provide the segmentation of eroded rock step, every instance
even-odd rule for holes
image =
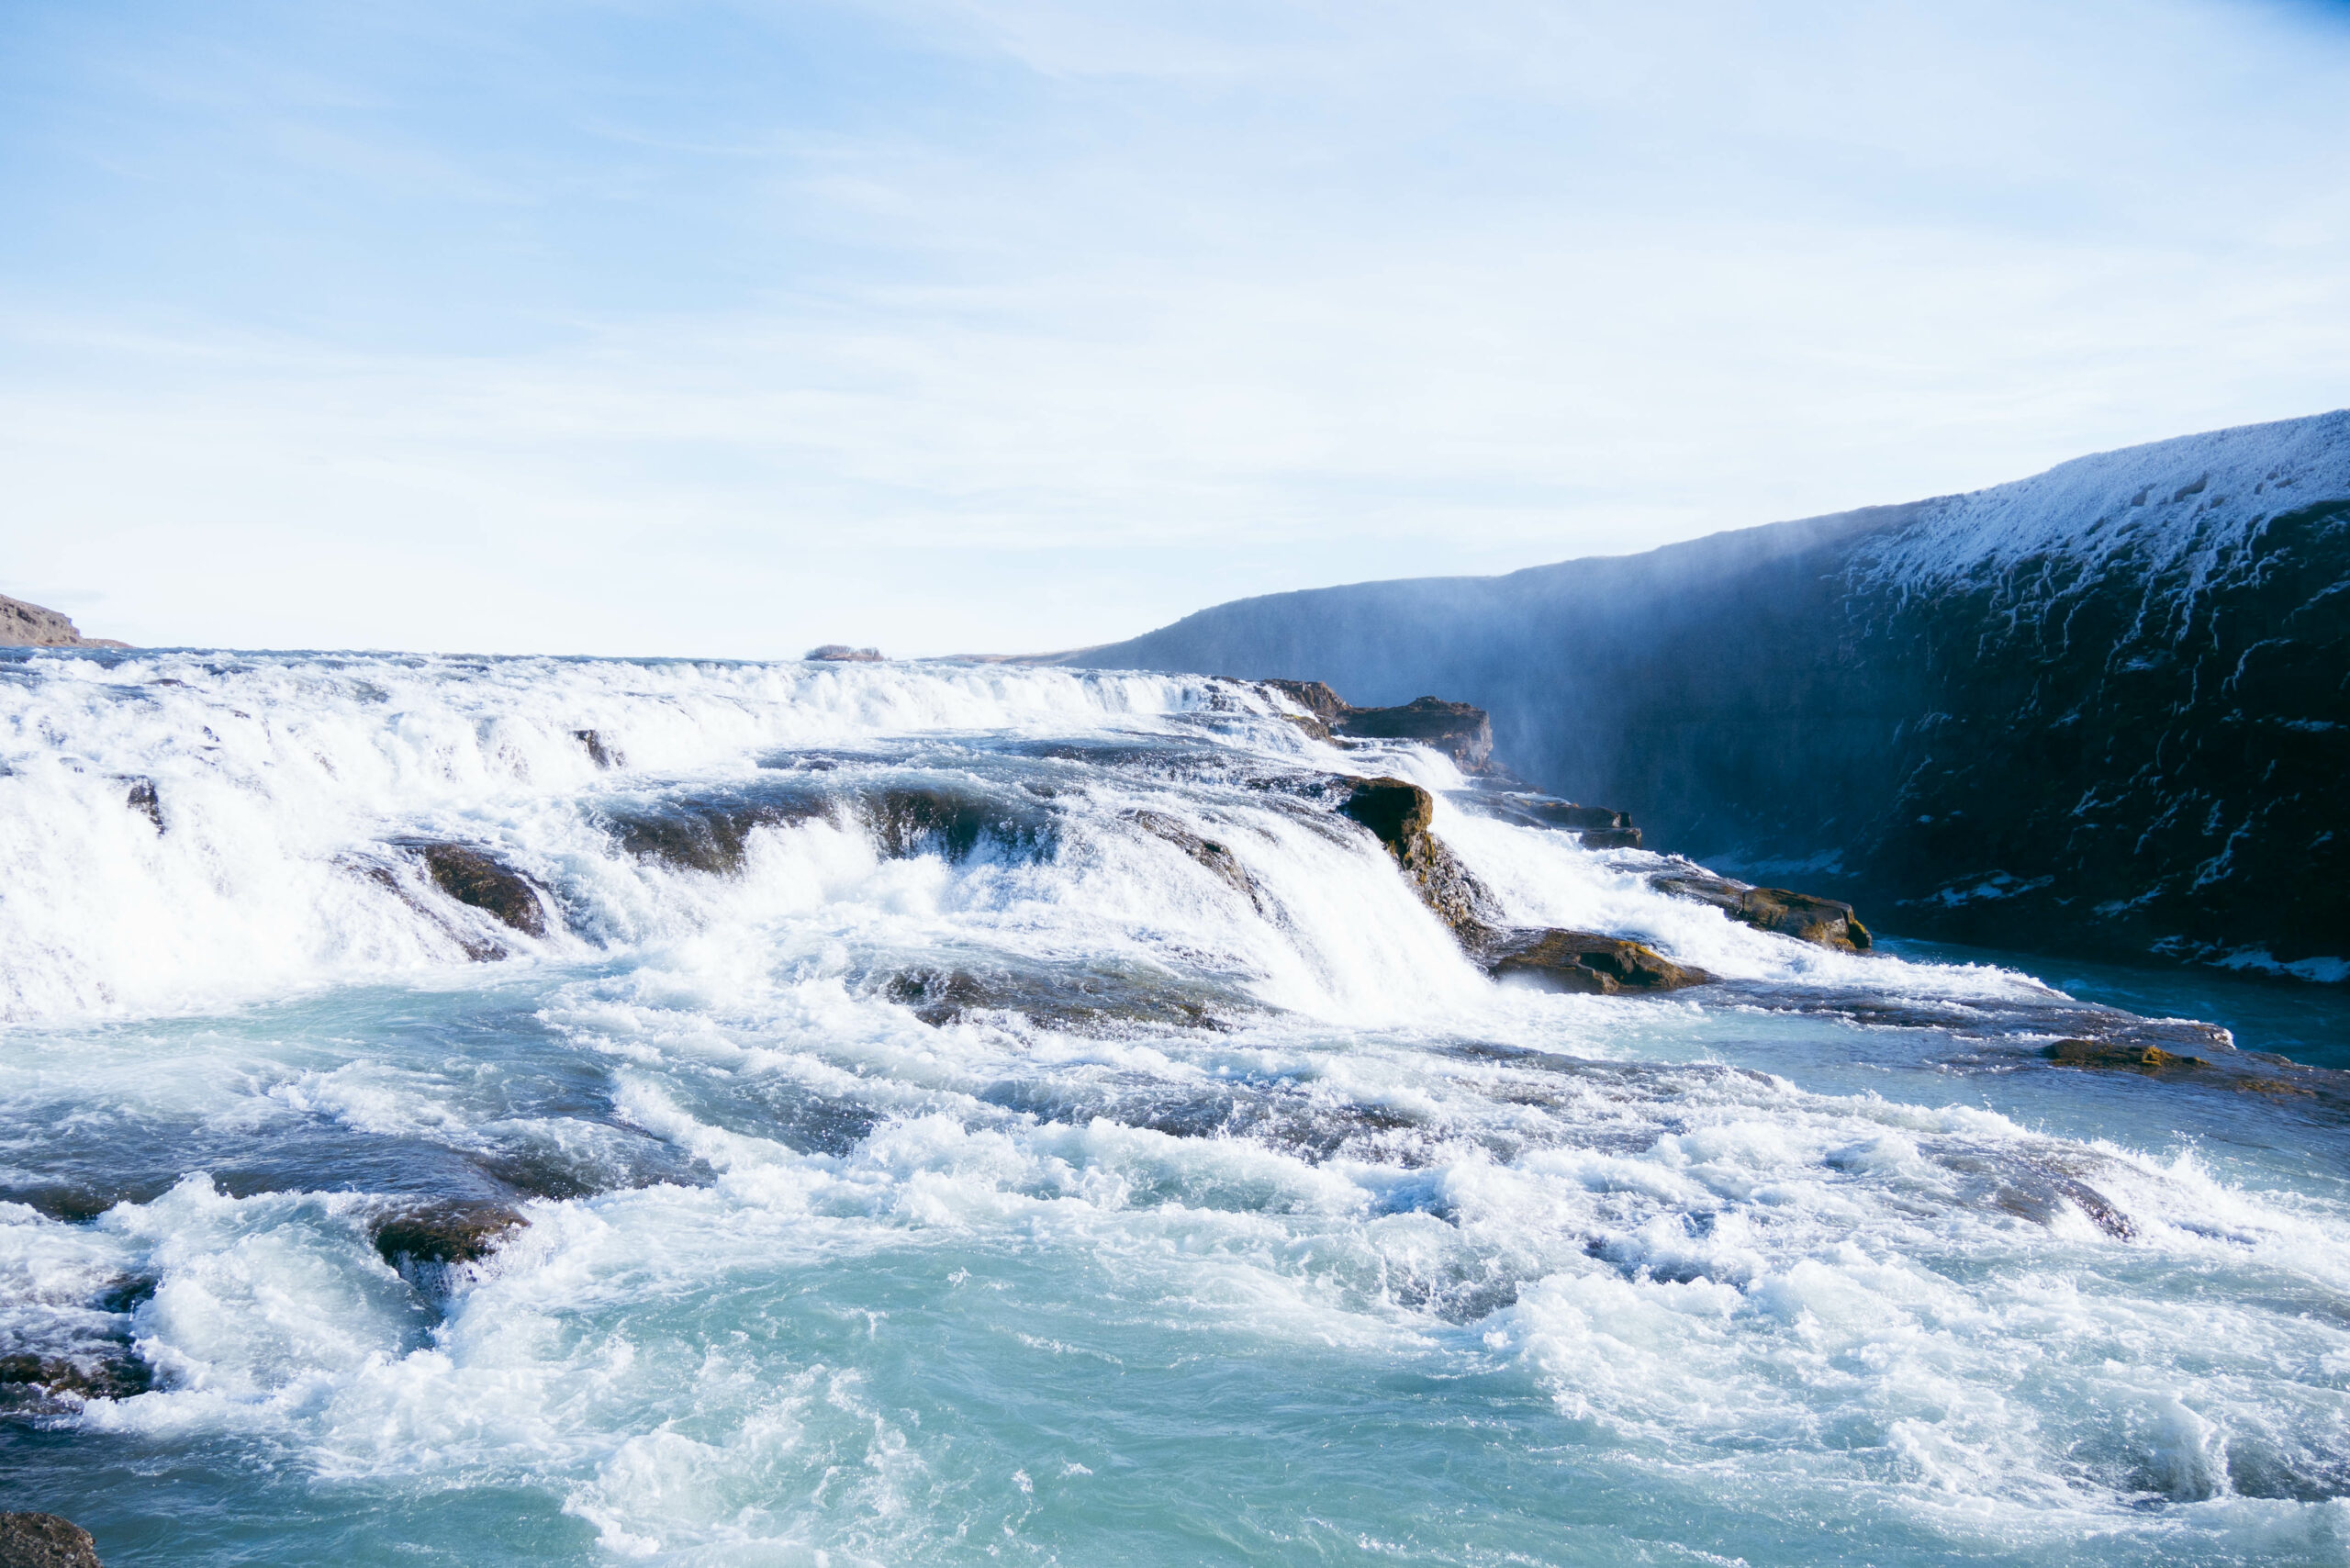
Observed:
[[[1056,815],[1044,801],[1013,789],[953,781],[887,779],[836,784],[813,772],[762,779],[605,810],[605,817],[617,846],[636,858],[713,875],[734,875],[743,868],[750,834],[758,828],[823,819],[856,823],[871,834],[883,854],[896,858],[937,851],[954,861],[968,858],[984,846],[1024,858],[1048,854],[1058,830]]]
[[[1574,993],[1613,995],[1627,991],[1662,992],[1711,982],[1712,976],[1701,969],[1674,963],[1640,943],[1603,935],[1554,928],[1513,927],[1504,924],[1497,901],[1430,831],[1435,801],[1426,790],[1404,780],[1383,778],[1353,781],[1337,809],[1371,831],[1393,857],[1424,903],[1453,930],[1467,953],[1491,974]]]

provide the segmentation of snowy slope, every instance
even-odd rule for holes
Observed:
[[[2350,409],[2311,418],[2233,428],[2085,456],[2024,480],[1922,503],[1912,524],[1863,542],[1853,556],[1854,578],[1929,588],[2002,571],[2031,557],[2061,554],[2095,569],[2125,554],[2134,566],[2165,569],[2241,546],[2276,515],[2322,500],[2350,497]]]

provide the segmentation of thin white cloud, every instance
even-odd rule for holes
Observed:
[[[1125,12],[999,4],[898,9],[897,34],[963,63],[913,62],[973,97],[851,126],[834,118],[674,121],[596,98],[576,117],[600,147],[632,136],[708,182],[735,286],[702,299],[659,262],[549,263],[530,330],[453,353],[450,328],[410,346],[205,310],[40,297],[21,281],[0,330],[0,461],[13,477],[7,590],[108,583],[94,628],[150,639],[775,654],[838,635],[912,652],[1081,644],[1126,633],[1231,594],[1403,572],[1494,569],[2010,478],[2084,450],[2350,402],[2349,191],[2343,41],[2253,7],[1887,9],[1472,7]],[[471,156],[405,125],[381,167],[339,162],[362,193],[432,184],[432,159]],[[530,154],[605,200],[632,185],[576,149]]]

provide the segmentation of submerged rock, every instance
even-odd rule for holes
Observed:
[[[2227,1039],[2223,1031],[2182,1021],[2154,1020],[2110,1037],[2062,1038],[2040,1048],[2039,1057],[2056,1067],[2130,1074],[2223,1092],[2263,1096],[2337,1124],[2350,1112],[2350,1075],[2339,1070],[2311,1067],[2268,1053],[2238,1051]],[[2208,1029],[2209,1057],[2170,1049],[2143,1036],[2156,1035],[2173,1045],[2194,1043],[2192,1030]]]
[[[1958,1180],[1954,1195],[1961,1202],[1994,1210],[2042,1226],[2053,1225],[2068,1206],[2113,1239],[2125,1242],[2138,1235],[2135,1224],[2112,1200],[2084,1180],[2085,1170],[2068,1168],[2059,1151],[2052,1148],[2034,1154],[1972,1146],[1954,1145],[1931,1150],[1930,1158]],[[1832,1155],[1830,1164],[1841,1163]]]
[[[57,1515],[32,1512],[0,1512],[0,1568],[102,1568],[90,1532]]]
[[[1621,991],[1662,992],[1710,982],[1713,977],[1704,970],[1676,963],[1635,941],[1563,929],[1515,929],[1491,935],[1480,954],[1487,971],[1497,979],[1522,978],[1550,989],[1585,994],[1616,994]]]
[[[2155,1046],[2068,1038],[2045,1047],[2042,1054],[2050,1060],[2065,1066],[2133,1071],[2150,1075],[2193,1070],[2207,1065],[2203,1058],[2176,1054]]]
[[[403,859],[389,864],[365,857],[353,857],[344,864],[395,895],[419,915],[441,928],[474,962],[498,961],[509,956],[509,949],[472,923],[452,917],[447,909],[427,894],[423,883],[459,904],[480,911],[509,929],[536,938],[547,935],[550,900],[537,883],[486,850],[471,846],[438,840],[406,838],[392,841]]]
[[[1227,1015],[1245,1010],[1228,997],[1205,985],[1168,976],[1090,969],[1017,972],[973,967],[913,967],[891,976],[881,989],[889,999],[909,1007],[920,1020],[935,1027],[989,1014],[1010,1014],[1044,1028],[1076,1034],[1116,1036],[1141,1027],[1221,1029]]]
[[[1656,874],[1649,879],[1656,890],[1713,905],[1743,924],[1818,945],[1847,951],[1865,951],[1873,946],[1873,937],[1848,902],[1776,889],[1756,887],[1695,867]]]
[[[749,834],[758,827],[803,822],[828,815],[830,807],[822,794],[797,782],[744,791],[679,797],[640,807],[614,810],[607,819],[620,847],[637,859],[713,875],[731,875],[743,868]]]
[[[1179,820],[1158,812],[1136,810],[1125,813],[1125,819],[1176,847],[1248,900],[1262,912],[1263,905],[1254,880],[1227,846],[1197,834]]]

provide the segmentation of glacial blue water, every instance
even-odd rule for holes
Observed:
[[[1449,762],[1419,749],[1315,741],[1266,691],[1231,682],[1010,668],[168,654],[15,656],[0,671],[0,1498],[85,1524],[110,1564],[618,1562],[2343,1563],[2350,1551],[2350,1187],[2336,992],[1915,947],[1843,956],[1751,930],[1648,886],[1662,860],[1494,819]],[[1438,792],[1438,833],[1516,921],[1634,935],[1720,980],[1669,997],[1574,997],[1494,985],[1470,965],[1373,839],[1328,810],[1322,779],[1404,775]],[[544,889],[543,936],[454,900],[423,870],[425,843],[476,846]],[[491,1212],[521,1219],[485,1258],[437,1270],[375,1245],[386,1216]],[[2199,1058],[2157,1073],[2059,1066],[2042,1053],[2059,1038]],[[118,1381],[56,1392],[61,1364]]]

